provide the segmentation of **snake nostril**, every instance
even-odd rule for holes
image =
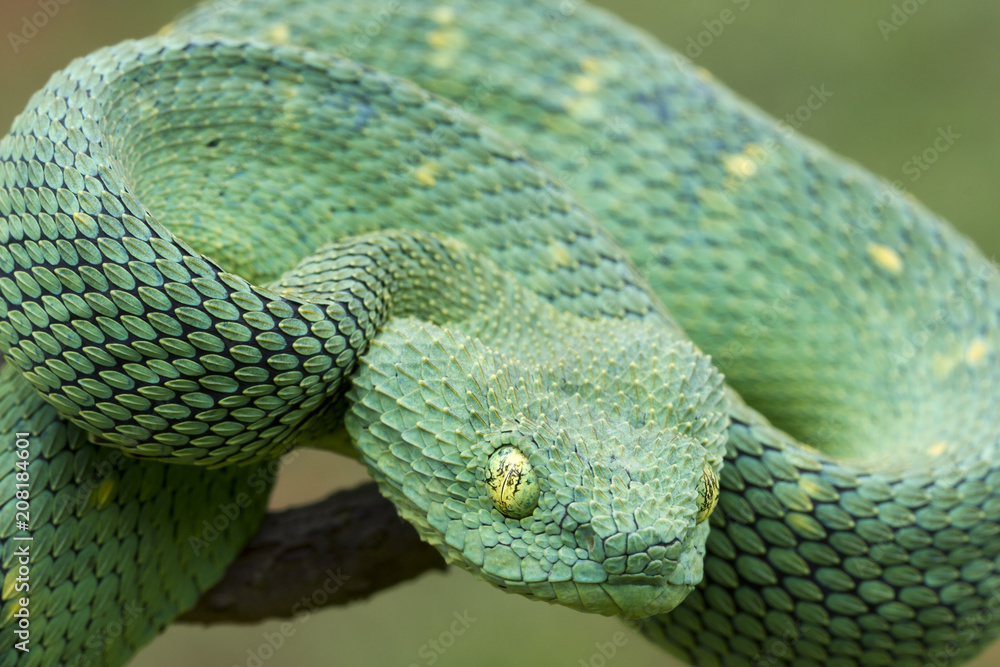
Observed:
[[[590,560],[596,563],[603,563],[606,557],[603,540],[596,534],[592,526],[588,524],[583,524],[575,532],[575,536],[577,545],[586,551]]]

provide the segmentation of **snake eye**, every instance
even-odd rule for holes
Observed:
[[[696,516],[696,524],[700,524],[709,518],[717,503],[719,492],[719,486],[718,479],[715,472],[710,466],[706,464],[703,469],[702,477],[697,488],[698,498],[698,510]]]
[[[515,446],[507,445],[496,450],[488,459],[485,482],[492,502],[497,510],[506,517],[520,519],[530,515],[537,506],[540,492],[539,484],[528,458]]]

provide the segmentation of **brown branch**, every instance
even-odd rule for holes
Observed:
[[[258,533],[230,567],[222,581],[203,595],[196,607],[180,617],[179,621],[191,623],[254,623],[268,618],[293,616],[330,605],[339,605],[364,598],[432,569],[445,569],[445,562],[434,548],[420,541],[415,530],[399,518],[392,504],[380,495],[374,482],[354,489],[339,492],[313,505],[268,515]]]

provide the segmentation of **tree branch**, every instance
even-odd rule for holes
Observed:
[[[190,623],[252,623],[275,617],[289,617],[330,605],[340,605],[369,596],[432,569],[445,570],[445,562],[434,548],[420,541],[415,530],[398,516],[393,505],[379,494],[373,482],[354,489],[339,492],[315,504],[267,515],[261,529],[227,571],[222,581],[203,595],[197,605],[177,620]]]

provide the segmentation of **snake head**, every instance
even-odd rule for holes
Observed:
[[[421,321],[396,321],[379,334],[366,354],[349,396],[348,431],[382,491],[446,560],[507,591],[599,614],[645,617],[673,610],[702,578],[702,564],[727,428],[721,379],[708,360],[687,343],[643,339],[639,347],[616,347],[613,333],[599,342],[572,346],[574,359],[537,362],[500,353],[481,342]]]
[[[491,558],[499,562],[487,563],[483,552],[483,570],[509,579],[497,584],[512,589],[510,579],[517,578],[537,596],[587,611],[643,617],[670,611],[701,581],[708,518],[717,497],[717,478],[714,468],[705,462],[708,453],[697,440],[674,430],[639,429],[604,417],[580,424],[575,415],[594,416],[583,405],[570,403],[553,423],[541,423],[522,417],[488,437],[485,487],[494,509],[505,517],[501,528],[492,512],[488,529],[496,532]],[[551,405],[545,418],[554,418]],[[505,484],[504,494],[494,490]]]

